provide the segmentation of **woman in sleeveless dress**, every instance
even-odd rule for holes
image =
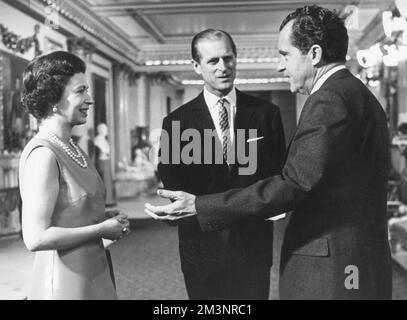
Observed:
[[[58,51],[34,59],[27,67],[23,74],[25,90],[22,101],[24,108],[40,121],[40,128],[38,133],[25,147],[20,160],[19,178],[22,201],[22,216],[23,238],[28,249],[36,252],[28,299],[117,299],[113,275],[102,239],[118,240],[129,233],[129,223],[126,215],[119,213],[105,215],[105,190],[102,180],[84,152],[71,139],[72,126],[85,124],[89,109],[93,102],[87,91],[88,87],[85,75],[86,67],[83,61],[76,56],[67,52]]]

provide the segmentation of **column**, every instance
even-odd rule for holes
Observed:
[[[398,95],[399,117],[399,122],[407,122],[407,58],[406,58],[399,62],[398,79],[398,89],[397,91]]]
[[[146,127],[150,126],[149,125],[149,82],[148,78],[146,74],[141,74],[138,80],[137,81],[137,112],[138,115],[137,126]]]
[[[150,99],[149,104],[149,114],[150,112],[149,121],[150,131],[152,130],[161,128],[163,118],[172,110],[182,105],[185,90],[179,83],[174,80],[170,74],[161,72],[149,74],[149,85],[150,91],[149,95]]]
[[[131,138],[129,124],[129,118],[128,113],[129,103],[128,99],[129,95],[129,71],[127,66],[123,64],[118,64],[114,66],[114,120],[115,124],[114,129],[115,155],[116,169],[119,161],[124,161],[128,162],[131,161]]]
[[[397,67],[392,67],[384,66],[383,77],[383,91],[386,103],[386,111],[388,115],[389,121],[389,131],[391,137],[397,133],[397,129],[399,122],[399,120],[398,91],[399,93],[398,86],[399,73]]]
[[[0,134],[0,153],[3,151],[4,147],[4,137],[3,133],[4,127],[4,120],[3,116],[4,112],[3,95],[3,59],[1,53],[0,55]]]

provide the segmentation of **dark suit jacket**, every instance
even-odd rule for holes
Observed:
[[[220,141],[215,132],[212,151],[212,164],[176,164],[172,161],[168,164],[158,163],[158,173],[166,189],[175,190],[183,190],[194,194],[201,195],[223,191],[236,187],[245,187],[261,179],[280,173],[285,153],[285,142],[281,119],[278,107],[272,104],[245,94],[237,90],[235,129],[235,141],[237,138],[236,129],[257,129],[257,137],[265,137],[257,142],[257,169],[253,175],[238,175],[238,168],[245,164],[237,164],[229,171],[226,163],[221,159],[221,163],[215,165],[215,148],[222,154]],[[230,267],[253,263],[268,266],[272,265],[272,223],[256,217],[216,232],[203,233],[195,217],[179,224],[179,245],[182,270],[198,280],[204,280],[207,276],[216,273],[220,274]],[[180,121],[181,133],[186,129],[193,128],[197,129],[203,139],[205,129],[216,130],[202,93],[194,99],[179,108],[166,117],[163,122],[163,129],[170,133],[169,154],[172,154],[172,121]],[[163,141],[161,139],[160,160],[164,151]],[[208,155],[208,150],[204,150],[200,157],[203,163],[204,155]],[[248,150],[247,133],[244,140],[244,147]],[[182,142],[181,149],[189,142]],[[200,146],[204,146],[203,140],[200,140]]]
[[[289,148],[282,174],[260,181],[245,189],[233,190],[220,194],[197,197],[196,205],[200,224],[204,230],[215,230],[225,225],[248,218],[274,215],[294,209],[285,234],[281,255],[280,280],[280,299],[362,299],[391,298],[391,264],[387,238],[386,191],[389,162],[388,155],[388,132],[385,113],[379,103],[367,88],[347,70],[341,70],[330,76],[320,89],[310,96],[305,103],[295,134]],[[359,289],[349,290],[344,285],[349,282],[358,285]],[[352,270],[352,265],[358,268],[358,275]]]

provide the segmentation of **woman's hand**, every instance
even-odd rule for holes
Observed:
[[[111,212],[107,212],[106,215],[107,217],[112,216],[103,222],[102,223],[102,237],[106,239],[113,240],[118,240],[125,236],[130,235],[130,224],[127,218],[129,217],[126,214],[118,212],[116,213]]]

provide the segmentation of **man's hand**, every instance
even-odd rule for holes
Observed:
[[[166,221],[178,221],[182,219],[196,215],[195,202],[196,196],[182,191],[178,191],[158,190],[157,193],[160,197],[169,199],[173,201],[173,203],[166,205],[158,206],[154,206],[148,203],[145,204],[145,212],[152,217],[157,220]]]

